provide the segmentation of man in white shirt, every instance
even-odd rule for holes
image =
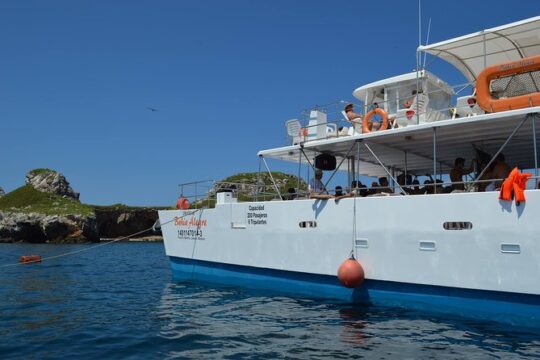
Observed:
[[[321,180],[323,175],[323,171],[319,169],[316,169],[314,178],[311,179],[309,183],[308,189],[310,196],[322,194],[325,190],[324,185]]]

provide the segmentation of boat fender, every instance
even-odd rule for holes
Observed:
[[[24,255],[19,258],[19,262],[22,263],[30,263],[41,262],[41,256],[39,255]]]
[[[362,124],[362,133],[370,133],[369,125],[371,121],[372,116],[376,114],[380,115],[382,118],[382,123],[379,129],[377,130],[386,130],[388,127],[388,116],[387,112],[380,108],[375,108],[367,113],[363,119]]]
[[[363,283],[364,279],[364,271],[360,263],[352,256],[343,262],[340,266],[338,270],[338,278],[342,285],[348,288],[355,288],[359,286]]]
[[[181,210],[185,210],[189,209],[190,204],[188,199],[182,196],[178,198],[177,203],[177,209]]]
[[[508,176],[503,182],[500,190],[499,197],[500,200],[509,201],[511,201],[513,197],[514,181],[519,172],[517,168],[517,167],[512,170]]]

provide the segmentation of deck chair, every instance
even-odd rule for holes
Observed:
[[[455,110],[454,114],[452,118],[461,117],[466,117],[478,115],[485,113],[479,106],[476,102],[476,96],[472,95],[467,95],[469,96],[464,96],[457,98]]]
[[[427,111],[429,102],[429,98],[424,93],[418,93],[414,98],[410,107],[402,109],[398,109],[396,119],[400,127],[405,127],[409,125],[415,125],[418,123],[432,122],[433,120],[427,116]],[[419,116],[417,120],[417,110],[419,114]]]
[[[292,145],[294,145],[300,143],[304,141],[304,137],[302,134],[300,121],[297,119],[292,119],[287,121],[286,122],[286,127],[288,136],[291,138]]]

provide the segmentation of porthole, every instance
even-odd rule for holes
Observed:
[[[302,221],[299,223],[299,227],[302,228],[315,228],[317,226],[316,221]]]
[[[446,230],[472,230],[473,226],[474,225],[470,222],[444,222],[442,227]]]

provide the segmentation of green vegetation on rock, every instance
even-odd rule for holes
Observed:
[[[42,192],[29,185],[25,185],[11,192],[0,198],[0,211],[24,213],[39,213],[47,215],[67,215],[74,214],[86,216],[93,216],[94,212],[93,207],[80,203],[73,199],[64,197],[54,194]],[[38,169],[33,171],[47,170],[45,169]]]
[[[34,169],[30,171],[29,170],[29,175],[37,175],[45,173],[54,173],[54,170],[53,170],[46,168],[37,168],[39,169]]]

